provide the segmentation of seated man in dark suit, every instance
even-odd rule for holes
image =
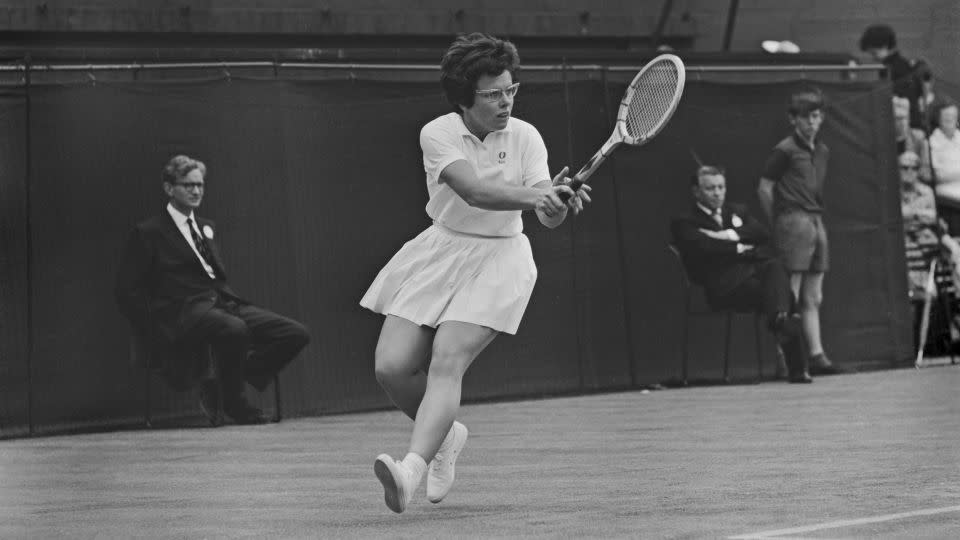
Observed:
[[[716,308],[730,308],[740,311],[759,311],[765,314],[770,331],[774,333],[786,359],[790,383],[812,383],[806,363],[800,331],[800,320],[786,270],[775,256],[769,244],[770,232],[748,213],[745,206],[725,203],[726,186],[724,172],[720,167],[701,166],[692,179],[692,190],[696,202],[688,214],[674,218],[671,224],[673,242],[679,251],[691,280],[703,287],[709,303]]]
[[[255,306],[235,293],[229,286],[216,241],[215,223],[195,215],[204,195],[206,168],[202,162],[179,154],[171,159],[162,170],[162,188],[170,201],[159,215],[146,219],[133,228],[124,247],[117,278],[115,293],[122,312],[142,335],[152,336],[167,343],[209,343],[216,353],[224,413],[240,424],[264,423],[267,419],[260,410],[248,403],[244,396],[244,381],[262,392],[275,375],[307,345],[309,338],[306,328],[298,322]],[[217,381],[205,381],[201,387],[201,407],[210,418],[219,400]]]

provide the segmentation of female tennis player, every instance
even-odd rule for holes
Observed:
[[[407,243],[382,269],[360,302],[362,306],[386,316],[375,352],[375,375],[393,402],[415,422],[409,449],[402,461],[381,453],[375,461],[375,474],[383,485],[385,502],[393,512],[403,512],[430,464],[426,492],[430,502],[440,502],[453,486],[455,461],[467,440],[468,428],[455,420],[460,405],[462,377],[474,359],[501,332],[515,334],[538,276],[528,239],[522,233],[521,211],[533,209],[543,225],[553,229],[562,223],[570,211],[578,214],[590,200],[588,185],[575,192],[568,186],[567,167],[551,179],[544,142],[533,125],[510,116],[519,85],[515,78],[520,59],[513,43],[475,32],[457,38],[442,57],[441,84],[454,112],[436,118],[422,128],[420,136],[429,200],[425,209],[434,224]]]

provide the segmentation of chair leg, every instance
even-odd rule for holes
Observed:
[[[152,428],[151,401],[151,374],[149,365],[144,367],[144,419],[145,427]]]
[[[732,324],[732,320],[733,316],[731,311],[726,313],[725,332],[725,339],[723,363],[723,382],[726,383],[730,382],[729,373],[729,363],[731,342]]]
[[[956,324],[953,315],[954,310],[952,305],[953,299],[953,295],[946,291],[944,291],[942,300],[945,306],[944,315],[947,321],[947,348],[950,359],[951,365],[957,364],[954,351],[954,344],[953,337]]]
[[[282,410],[282,402],[280,390],[279,379],[279,375],[275,373],[273,381],[275,402],[274,422],[278,423],[283,419]]]
[[[215,383],[217,390],[216,392],[217,398],[216,410],[211,421],[211,427],[219,427],[225,424],[224,400],[222,379],[221,375],[222,371],[219,364],[219,359],[211,344],[205,344],[205,352],[207,365],[205,377],[212,379]]]
[[[759,381],[763,381],[763,362],[762,331],[762,317],[758,312],[754,318],[754,327],[757,361],[757,377]]]
[[[219,427],[225,424],[224,399],[222,381],[219,376],[216,379],[216,383],[218,388],[217,395],[217,410],[215,419],[213,423],[213,427]]]
[[[689,350],[689,335],[690,309],[689,302],[685,302],[685,308],[683,316],[682,331],[682,353],[681,376],[681,384],[685,387],[688,383],[688,372]]]

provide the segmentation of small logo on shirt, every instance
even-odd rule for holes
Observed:
[[[502,151],[498,153],[498,163],[500,164],[504,164],[506,160],[506,155],[507,155],[505,151]]]

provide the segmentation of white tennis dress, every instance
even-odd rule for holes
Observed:
[[[528,239],[522,232],[521,211],[492,211],[471,207],[447,185],[439,182],[440,173],[453,162],[463,159],[473,167],[481,181],[530,186],[550,178],[547,162],[547,151],[539,132],[527,122],[511,117],[505,129],[489,133],[483,142],[469,132],[458,113],[449,113],[426,124],[420,134],[429,199],[426,209],[434,224],[405,244],[379,273],[361,300],[361,306],[382,314],[399,316],[420,325],[435,327],[445,321],[469,322],[511,334],[516,332],[538,276]]]

